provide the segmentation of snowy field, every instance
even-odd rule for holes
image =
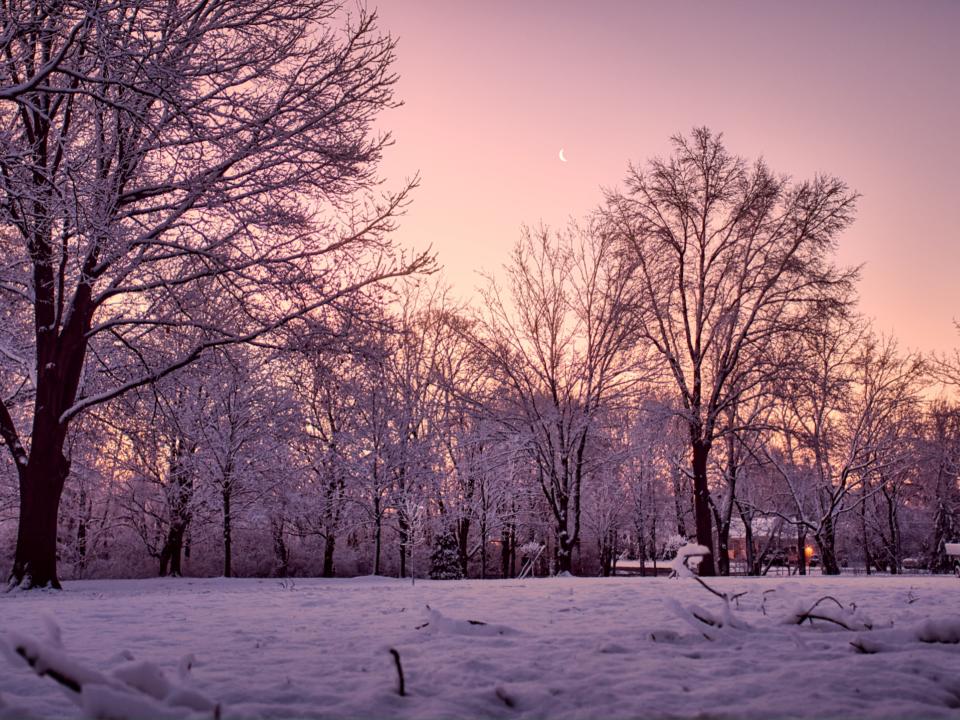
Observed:
[[[10,593],[0,596],[0,626],[7,659],[0,676],[0,717],[82,717],[81,702],[91,714],[168,717],[203,716],[235,718],[532,718],[763,718],[780,717],[959,718],[960,710],[960,581],[953,577],[893,578],[725,578],[710,584],[729,596],[746,591],[729,605],[691,579],[563,578],[502,581],[401,581],[387,578],[269,580],[179,579],[69,582],[62,593]],[[59,688],[49,677],[38,678],[14,649],[19,648],[39,664],[85,679],[85,700]],[[398,652],[405,678],[406,696],[398,694],[398,676],[391,648]],[[48,627],[50,619],[62,630],[62,649]]]

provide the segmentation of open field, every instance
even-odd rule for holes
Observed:
[[[179,579],[72,582],[64,592],[12,593],[0,596],[0,623],[7,646],[17,644],[17,635],[47,638],[46,617],[62,628],[63,653],[86,667],[110,674],[134,659],[155,664],[173,679],[183,656],[193,654],[192,672],[177,682],[220,704],[223,717],[388,717],[411,718],[484,717],[612,718],[617,717],[903,717],[956,718],[960,701],[960,583],[954,577],[718,579],[711,584],[729,595],[745,591],[724,618],[724,602],[692,580],[555,578],[518,581],[407,581],[369,577],[333,580]],[[0,676],[0,716],[79,716],[78,704],[48,678],[37,678],[16,655]],[[834,596],[845,608],[829,600],[819,604],[813,623],[785,624],[824,595]],[[399,651],[408,695],[401,698],[391,647]],[[704,626],[686,611],[699,605],[697,614],[724,627]],[[858,653],[851,640],[872,652]]]

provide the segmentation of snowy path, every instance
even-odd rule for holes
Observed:
[[[946,620],[944,632],[960,631],[960,582],[953,577],[721,579],[711,584],[726,593],[748,591],[732,614],[737,626],[718,629],[711,641],[672,609],[670,599],[721,616],[724,603],[691,580],[566,578],[513,581],[408,582],[381,578],[269,580],[182,579],[72,582],[63,593],[0,594],[0,631],[43,632],[45,615],[61,626],[66,652],[101,672],[117,665],[120,650],[159,665],[173,678],[182,655],[196,655],[192,676],[195,689],[222,704],[224,717],[531,718],[724,717],[780,717],[959,718],[960,710],[960,643],[917,641],[917,628],[930,618]],[[50,680],[33,676],[24,664],[5,663],[0,672],[0,717],[77,715],[77,708]],[[867,618],[874,630],[851,633],[825,620],[789,626],[782,619],[827,594],[857,606],[857,619]],[[398,649],[409,695],[400,698],[391,647]],[[880,652],[860,655],[849,642],[868,635]]]

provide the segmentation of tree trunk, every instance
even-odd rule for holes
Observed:
[[[379,511],[379,506],[375,504],[375,510],[376,514],[375,519],[375,545],[374,564],[373,575],[380,575],[382,538],[382,518]]]
[[[798,565],[798,575],[806,575],[806,571],[807,567],[806,562],[806,556],[805,552],[806,548],[806,533],[804,530],[802,525],[798,524],[797,527],[797,541]]]
[[[273,529],[274,551],[278,562],[277,565],[276,576],[283,578],[287,577],[289,573],[289,554],[284,537],[284,522],[281,520],[273,524]]]
[[[323,562],[322,577],[329,578],[334,577],[335,572],[334,563],[334,556],[336,541],[336,535],[332,532],[328,531],[324,538],[324,555]]]
[[[232,577],[232,527],[231,504],[231,490],[229,484],[224,486],[222,494],[223,512],[223,530],[224,552],[224,562],[223,571],[224,577]]]
[[[159,576],[181,577],[182,573],[181,559],[184,549],[185,524],[178,521],[171,522],[166,541],[160,555],[160,561]]]
[[[399,541],[399,577],[404,578],[408,575],[406,570],[408,545],[410,537],[409,528],[410,526],[405,514],[402,510],[397,513]]]
[[[46,438],[40,433],[35,433],[28,463],[20,477],[20,513],[15,557],[9,584],[25,588],[45,587],[61,589],[56,569],[58,514],[63,487],[69,472],[69,464],[62,452],[63,443],[55,438]]]
[[[560,516],[558,521],[557,532],[556,559],[556,570],[557,574],[564,573],[571,573],[572,569],[572,553],[574,545],[567,530],[568,520],[568,507],[566,502],[562,502]]]
[[[699,440],[692,442],[692,461],[696,534],[697,543],[711,550],[711,554],[704,556],[699,565],[699,576],[716,576],[716,571],[712,552],[713,538],[712,520],[707,475],[707,462],[711,445]]]
[[[509,563],[510,553],[510,536],[509,527],[505,526],[501,533],[501,578],[508,578],[510,575],[510,567]]]
[[[487,553],[487,530],[486,515],[480,519],[480,543],[481,565],[481,571],[480,575],[481,579],[486,579]],[[463,578],[469,577],[464,573]]]
[[[685,513],[683,499],[682,471],[677,463],[671,463],[672,467],[671,477],[673,485],[674,495],[674,501],[677,525],[677,532],[681,537],[688,538],[685,520]]]
[[[929,565],[932,572],[937,573],[949,573],[952,569],[951,558],[945,554],[945,543],[950,541],[956,534],[954,529],[953,514],[944,499],[944,495],[938,495],[937,504],[934,516],[934,533]]]
[[[862,501],[859,509],[860,519],[861,547],[863,554],[864,567],[867,575],[872,574],[872,570],[873,560],[871,555],[866,523],[866,501]]]
[[[885,488],[883,493],[886,499],[887,505],[887,518],[890,535],[890,555],[891,559],[890,570],[891,574],[899,574],[902,570],[902,547],[898,513],[896,503],[896,492],[889,493]]]
[[[749,511],[745,511],[739,502],[736,503],[739,515],[744,526],[745,560],[747,568],[747,574],[751,576],[758,576],[760,573],[760,567],[756,557],[756,549],[754,546],[754,542],[752,524],[752,516]]]
[[[457,540],[458,554],[458,559],[461,573],[464,578],[468,578],[468,568],[469,554],[468,544],[469,540],[470,518],[461,518],[456,521],[455,530]]]
[[[730,576],[729,542],[730,522],[718,523],[717,530],[717,569],[720,575],[725,576]]]
[[[817,543],[820,549],[822,565],[822,572],[826,575],[839,575],[841,572],[835,551],[835,529],[832,519],[828,516],[821,526],[819,531],[816,536]]]
[[[76,537],[78,562],[77,560],[77,577],[82,578],[85,573],[87,561],[87,535],[90,512],[88,508],[86,493],[82,486],[79,493],[79,518]]]

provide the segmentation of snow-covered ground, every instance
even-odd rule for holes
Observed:
[[[105,676],[113,689],[87,708],[151,715],[174,695],[205,698],[219,704],[222,717],[520,718],[731,717],[959,718],[960,701],[960,582],[954,577],[724,579],[710,583],[727,596],[747,592],[729,605],[691,579],[642,578],[563,578],[498,581],[401,581],[387,578],[267,580],[183,579],[69,582],[64,592],[0,594],[0,636],[10,658],[0,671],[0,717],[59,717],[80,715],[78,703],[48,677],[37,677],[14,649],[76,674],[88,673],[86,694]],[[154,693],[153,705],[116,700],[131,683]],[[212,716],[200,698],[169,712]],[[392,648],[398,652],[405,678],[406,696],[400,696]],[[61,628],[62,650],[49,634],[49,619]],[[182,657],[194,655],[190,672]],[[807,612],[818,617],[795,624]]]

